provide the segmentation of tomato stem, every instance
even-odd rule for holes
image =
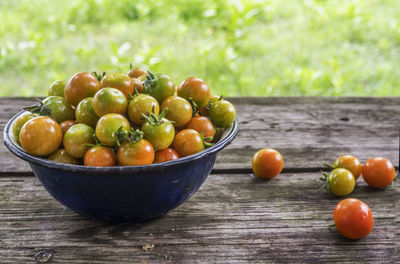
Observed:
[[[194,117],[198,110],[198,108],[197,103],[192,99],[194,98],[190,97],[189,96],[188,101],[190,104],[192,108],[192,117]]]

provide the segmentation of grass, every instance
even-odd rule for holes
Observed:
[[[67,79],[77,71],[127,71],[130,63],[169,75],[179,84],[185,78],[193,75],[206,79],[214,93],[232,96],[400,96],[400,23],[397,19],[400,15],[400,3],[396,0],[311,0],[297,1],[275,0],[236,0],[232,1],[193,0],[139,1],[121,0],[58,1],[54,0],[1,0],[0,5],[0,96],[36,96],[45,95],[49,84],[58,79]]]

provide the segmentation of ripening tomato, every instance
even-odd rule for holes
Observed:
[[[207,117],[201,116],[194,116],[187,125],[187,128],[196,130],[196,131],[200,133],[203,131],[204,131],[204,137],[214,137],[216,132],[214,127],[212,123]],[[209,142],[213,140],[211,140],[206,141]]]
[[[176,89],[176,84],[172,81],[170,77],[164,74],[157,73],[153,75],[153,74],[149,72],[143,84],[144,86],[144,93],[148,94],[155,98],[159,103],[160,104],[168,97],[174,95],[175,95]]]
[[[129,131],[130,129],[130,124],[128,120],[123,116],[119,114],[115,114],[114,113],[110,114],[107,114],[101,117],[98,122],[96,126],[96,135],[99,141],[104,144],[112,147],[117,145],[117,141],[115,133],[121,128],[121,129],[125,131]]]
[[[166,113],[166,118],[171,121],[175,127],[182,127],[184,126],[191,120],[192,116],[192,107],[190,103],[188,101],[181,97],[177,96],[170,96],[163,101],[161,105],[161,110],[162,110],[166,108],[168,109],[167,115]]]
[[[92,127],[95,127],[97,122],[99,119],[99,117],[95,112],[93,108],[93,97],[89,97],[84,99],[77,105],[75,113],[76,119],[79,123],[83,123],[88,125]]]
[[[208,109],[213,103],[217,101],[221,98],[222,99],[220,96],[216,95],[211,95],[209,102],[207,105],[207,106],[200,108],[198,112],[200,114],[198,115],[204,116],[208,116],[209,114],[209,109]]]
[[[50,96],[46,98],[45,98],[42,103],[46,107],[50,110],[49,116],[53,118],[56,122],[60,123],[66,120],[73,120],[75,117],[75,113],[74,111],[64,98],[59,96]]]
[[[172,160],[179,159],[180,157],[179,155],[174,149],[170,148],[165,148],[167,149],[160,150],[155,153],[155,163],[160,163]]]
[[[387,159],[380,157],[372,158],[365,162],[362,168],[362,174],[364,179],[367,184],[373,187],[378,188],[384,188],[390,185],[393,181],[395,177],[395,169],[392,163]]]
[[[190,129],[185,129],[181,131],[175,136],[174,143],[174,148],[178,153],[181,157],[182,157],[194,154],[201,151],[205,149],[203,138],[202,138],[200,132],[199,134],[196,130]]]
[[[130,119],[134,124],[138,125],[142,125],[145,121],[145,120],[142,115],[142,114],[146,115],[151,114],[153,109],[154,110],[154,114],[157,115],[159,114],[159,109],[160,109],[158,101],[154,98],[149,95],[145,94],[139,94],[134,97],[129,101],[128,110],[128,115]]]
[[[342,168],[336,168],[329,173],[327,178],[328,188],[331,193],[337,196],[343,196],[349,194],[354,190],[355,184],[355,179],[353,175],[349,170]]]
[[[64,98],[64,94],[65,82],[64,80],[58,80],[54,82],[50,85],[50,86],[48,90],[48,96],[59,96]]]
[[[65,121],[64,121],[60,123],[60,127],[62,131],[62,135],[64,136],[65,132],[70,128],[76,124],[78,123],[72,120],[67,120]]]
[[[68,152],[64,149],[58,149],[48,157],[48,159],[59,163],[72,164],[77,165],[79,164],[79,160],[76,158],[75,158],[68,154]]]
[[[150,115],[140,129],[144,132],[143,137],[151,143],[156,150],[161,150],[166,148],[170,146],[174,139],[175,131],[174,127],[170,121],[164,117],[166,113],[165,109],[158,117],[152,113]]]
[[[139,140],[141,141],[135,142],[122,142],[120,146],[117,151],[117,155],[119,163],[119,165],[124,166],[128,166],[145,165],[153,163],[155,155],[153,147],[151,143],[144,139]]]
[[[92,147],[85,153],[84,158],[84,166],[105,167],[113,166],[116,164],[116,160],[114,152],[108,147],[103,146],[99,145],[95,145],[97,146]]]
[[[95,132],[93,128],[85,124],[76,124],[66,131],[63,138],[63,144],[66,151],[72,156],[76,158],[82,158],[90,147],[86,144],[95,144],[94,134]]]
[[[336,205],[333,215],[336,228],[341,235],[349,239],[360,239],[368,235],[371,231],[373,227],[374,222],[371,210],[367,204],[357,199],[352,198],[348,198],[343,200]]]
[[[355,157],[351,155],[344,155],[342,156],[341,156],[334,162],[333,167],[336,168],[343,168],[349,170],[353,175],[356,181],[358,179],[361,174],[362,170],[361,162]]]
[[[77,106],[82,99],[89,97],[93,97],[100,88],[100,84],[96,77],[91,74],[84,72],[80,72],[72,76],[68,81],[65,87],[64,96],[68,104],[75,106]]]
[[[22,148],[28,153],[33,155],[44,156],[48,155],[52,153],[57,150],[60,146],[62,141],[62,132],[60,127],[58,123],[50,117],[46,116],[40,116],[32,119],[26,122],[22,127],[19,134],[19,138]]]
[[[230,127],[233,123],[235,119],[236,115],[236,112],[234,106],[229,102],[223,99],[216,101],[210,106],[209,113],[209,117],[216,127],[222,127],[226,128]]]
[[[195,77],[190,77],[186,79],[180,84],[180,85],[177,92],[178,96],[180,96],[188,100],[192,98],[196,104],[198,109],[200,109],[208,105],[210,99],[211,93],[210,89],[206,82],[199,78]]]
[[[127,73],[129,77],[134,78],[139,78],[141,76],[145,76],[149,73],[145,70],[140,68],[133,68]]]
[[[102,89],[107,87],[114,88],[115,88],[119,90],[125,95],[127,99],[129,99],[129,95],[132,95],[134,91],[134,81],[128,75],[121,73],[107,73],[103,78],[100,85]]]
[[[261,178],[272,178],[278,175],[282,171],[284,163],[282,155],[276,150],[269,148],[265,148],[267,149],[262,149],[255,153],[252,159],[252,169],[255,175]]]
[[[19,137],[20,131],[23,125],[28,121],[38,116],[37,114],[30,113],[26,112],[17,118],[13,123],[12,129],[14,138],[17,143],[21,143],[19,141]]]
[[[133,79],[134,85],[134,90],[136,90],[140,93],[143,93],[144,91],[143,81],[137,78],[135,78]]]
[[[124,94],[120,90],[113,88],[103,88],[98,91],[95,95],[93,99],[93,108],[95,113],[100,117],[110,113],[114,113],[122,115],[126,113],[128,102]]]

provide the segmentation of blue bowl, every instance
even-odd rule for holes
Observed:
[[[197,191],[210,173],[215,162],[217,153],[230,143],[238,133],[238,125],[236,120],[230,129],[226,130],[221,139],[214,145],[199,153],[164,163],[139,166],[91,167],[58,163],[42,158],[30,155],[23,151],[13,138],[11,126],[14,120],[24,112],[20,112],[12,118],[7,124],[4,131],[4,142],[6,146],[13,154],[29,163],[34,174],[40,181],[45,188],[56,200],[81,215],[92,218],[115,222],[141,222],[160,217],[181,204]]]

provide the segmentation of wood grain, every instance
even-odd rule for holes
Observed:
[[[33,263],[35,252],[44,251],[54,254],[51,263],[276,263],[281,262],[310,263],[356,262],[369,263],[399,263],[400,222],[398,198],[400,194],[400,189],[397,183],[385,190],[377,190],[367,187],[362,178],[358,180],[356,189],[350,196],[364,200],[372,209],[375,221],[374,229],[370,235],[358,241],[345,240],[333,229],[329,229],[328,225],[332,223],[332,213],[335,206],[342,198],[334,197],[325,191],[319,191],[319,173],[285,173],[272,180],[260,180],[249,174],[222,174],[210,175],[204,185],[191,199],[161,219],[141,224],[113,224],[86,219],[65,208],[50,197],[35,177],[0,177],[0,255],[1,263]],[[146,251],[142,248],[147,244],[154,244],[154,248]]]

